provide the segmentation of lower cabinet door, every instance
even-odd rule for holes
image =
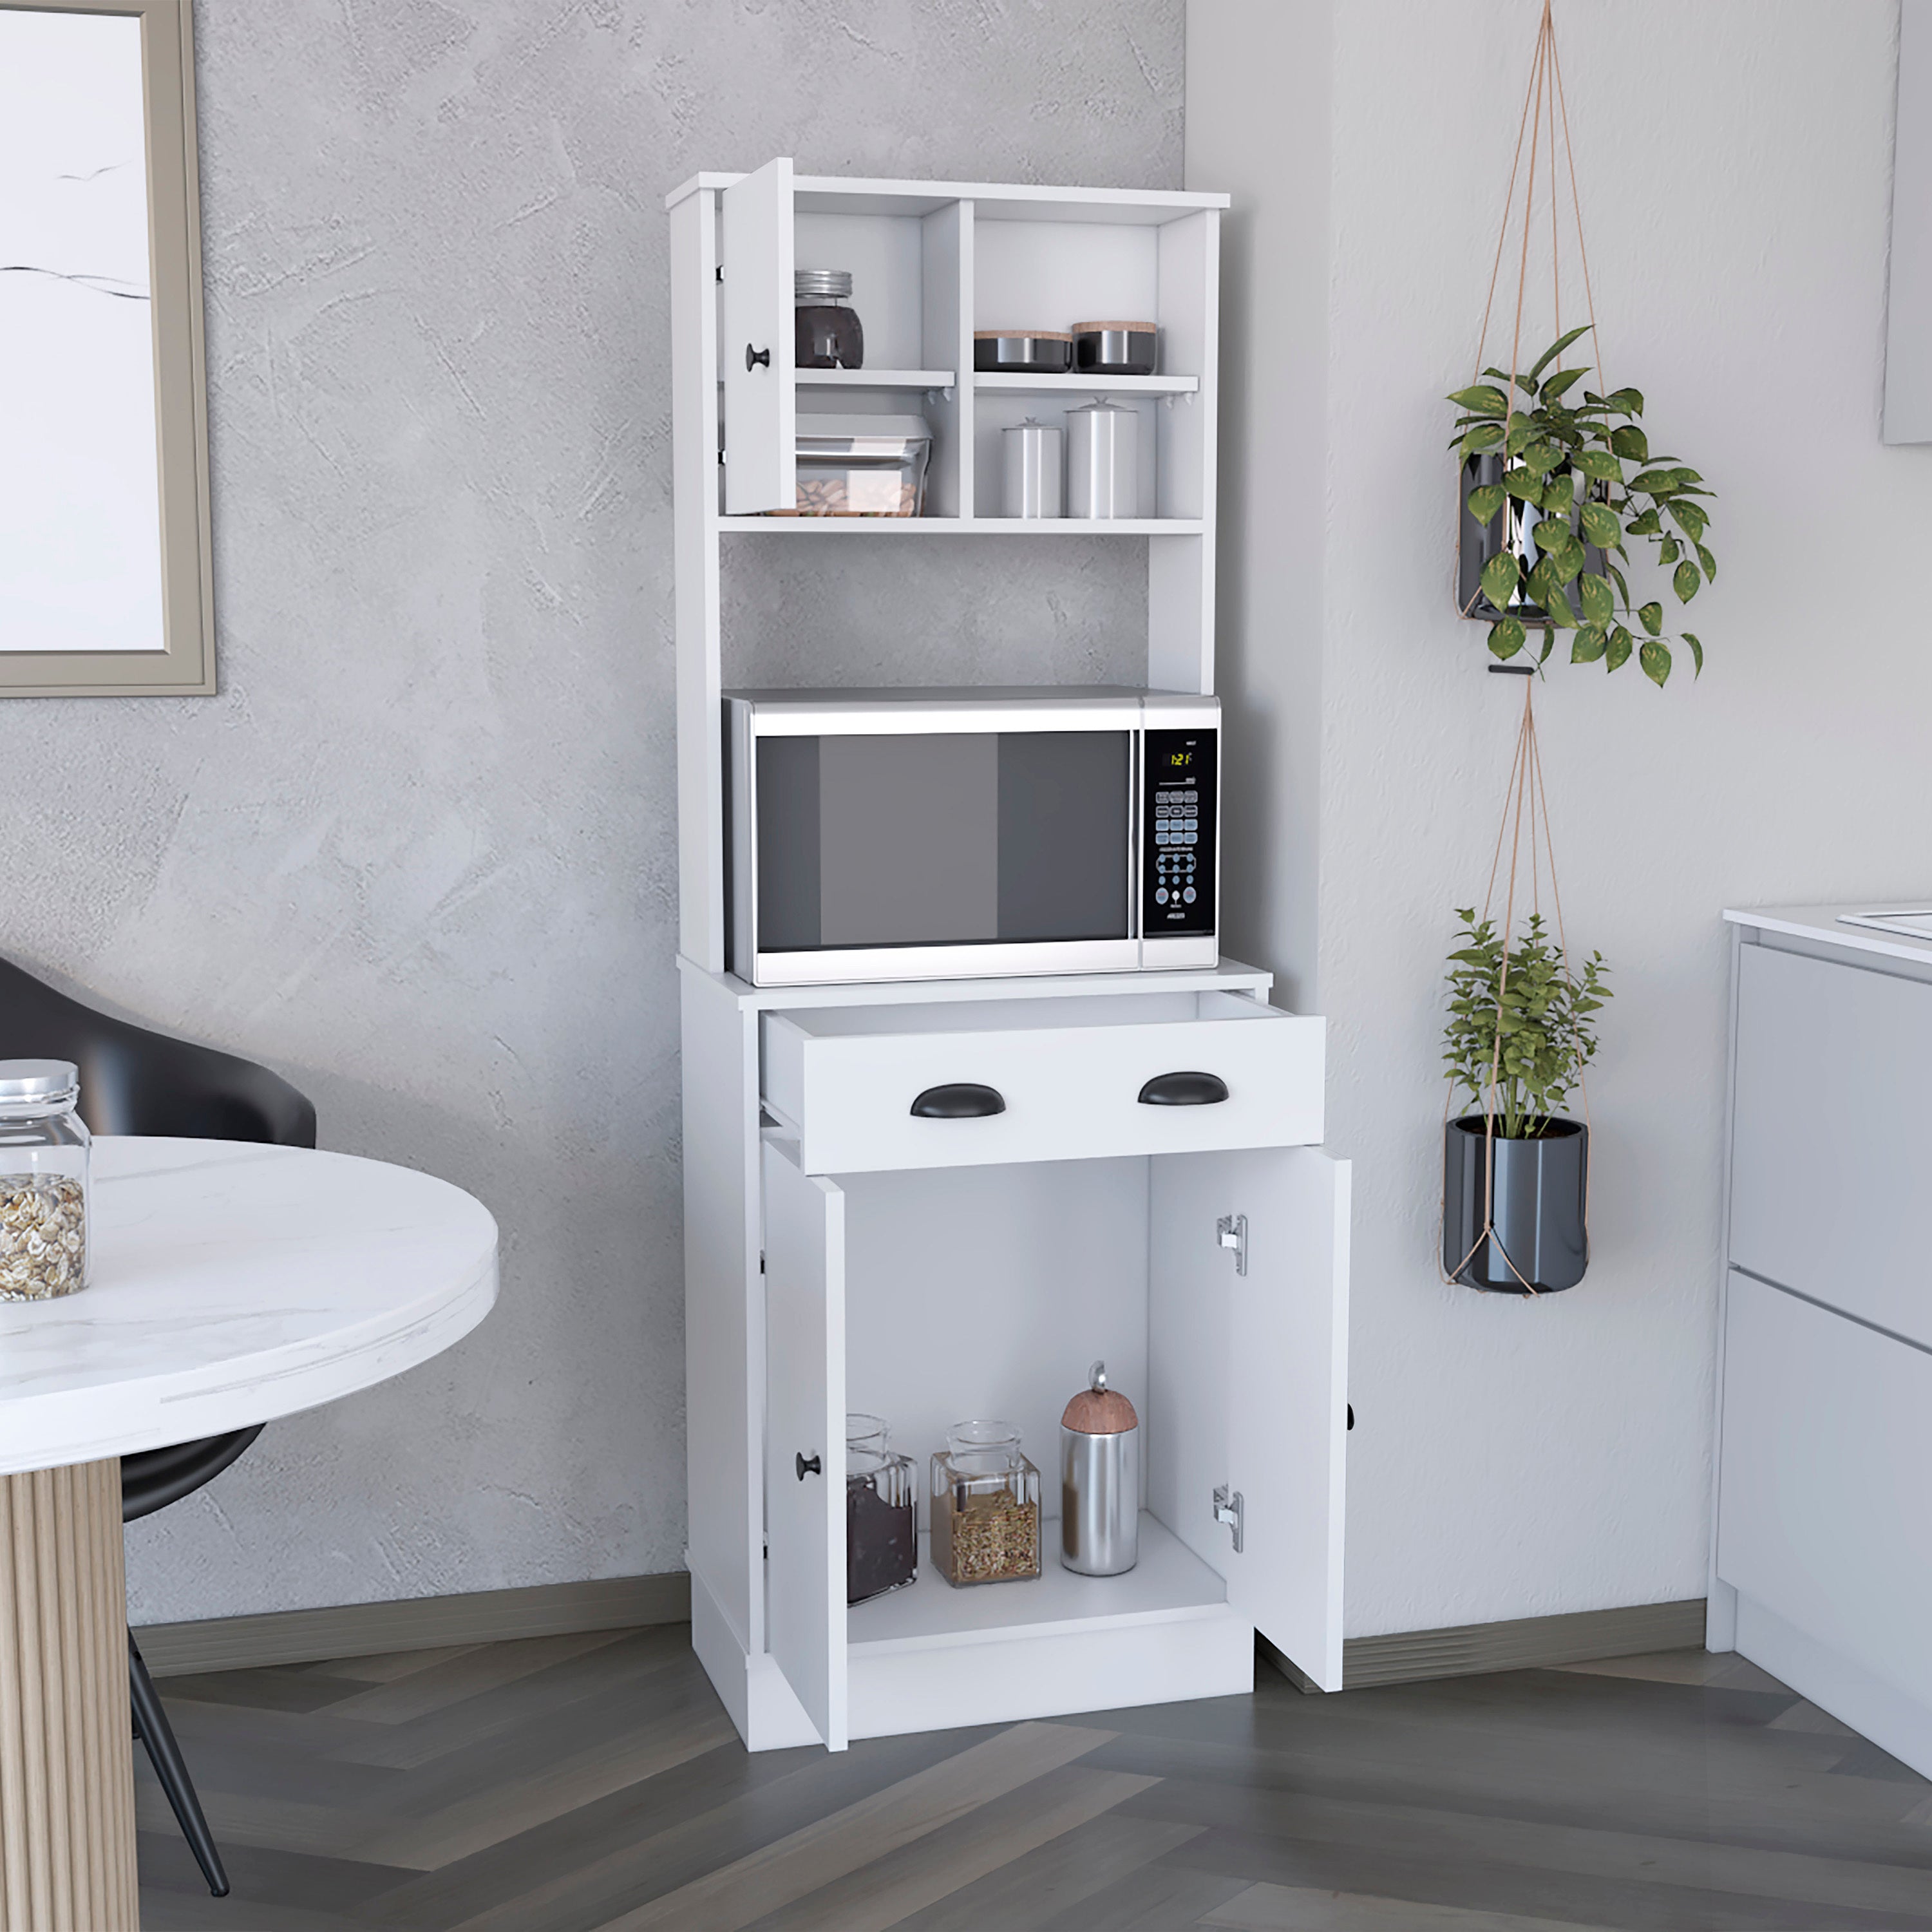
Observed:
[[[1798,1630],[1879,1678],[1924,1708],[1932,1710],[1932,1542],[1924,1492],[1932,1456],[1932,1354],[1734,1271],[1728,1283],[1716,1570],[1720,1577]]]
[[[829,1750],[848,1746],[844,1491],[845,1196],[832,1181],[803,1174],[770,1142],[764,1148],[767,1409],[766,1487],[767,1632],[770,1650]]]
[[[1156,1156],[1151,1162],[1149,1372],[1150,1423],[1162,1439],[1149,1443],[1149,1498],[1155,1514],[1227,1581],[1229,1603],[1323,1690],[1341,1688],[1350,1168],[1316,1148],[1294,1148]]]

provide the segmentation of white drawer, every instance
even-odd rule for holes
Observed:
[[[798,1137],[804,1171],[825,1174],[1314,1144],[1322,1139],[1325,1022],[1286,1013],[1236,994],[1181,992],[796,1010],[765,1015],[761,1041],[762,1094],[768,1111]],[[914,1110],[926,1096],[927,1108],[983,1108],[955,1118],[932,1118]],[[1198,1096],[1192,1105],[1160,1102],[1178,1089]]]

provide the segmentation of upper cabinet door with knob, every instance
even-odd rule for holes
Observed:
[[[722,363],[724,392],[725,509],[731,515],[794,508],[796,500],[794,286],[794,170],[790,158],[779,158],[722,191]]]

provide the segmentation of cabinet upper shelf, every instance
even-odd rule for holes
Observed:
[[[1159,190],[1131,190],[1015,184],[975,183],[796,176],[793,181],[796,206],[800,212],[922,217],[953,203],[970,200],[982,218],[1121,223],[1147,226],[1204,210],[1226,210],[1232,203],[1226,194]],[[701,190],[727,190],[747,178],[743,172],[705,171],[688,179],[664,197],[668,208]]]

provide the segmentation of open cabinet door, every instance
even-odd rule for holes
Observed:
[[[1156,1428],[1166,1415],[1178,1439],[1163,1445],[1149,1492],[1167,1526],[1226,1578],[1229,1603],[1324,1690],[1342,1687],[1349,1168],[1312,1147],[1158,1156],[1151,1162],[1150,1388]],[[1233,1528],[1214,1519],[1215,1490],[1224,1485],[1240,1518],[1238,1552]]]
[[[844,1489],[844,1195],[829,1180],[802,1174],[775,1145],[764,1147],[767,1408],[766,1457],[767,1632],[770,1650],[828,1749],[842,1751],[848,1744]]]
[[[781,157],[722,190],[721,365],[724,388],[725,508],[729,514],[754,514],[796,506],[793,162]]]

